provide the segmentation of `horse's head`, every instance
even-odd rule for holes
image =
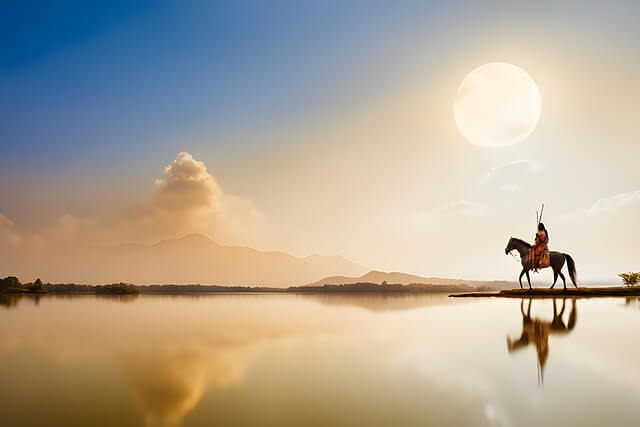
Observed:
[[[514,245],[513,244],[513,238],[512,236],[509,240],[505,249],[505,255],[506,255],[510,254],[508,253],[515,249]]]

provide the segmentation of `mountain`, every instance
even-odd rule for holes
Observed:
[[[151,245],[133,244],[68,251],[62,250],[39,254],[36,261],[33,256],[12,266],[16,275],[25,281],[41,277],[43,281],[86,284],[124,282],[138,284],[184,284],[197,283],[204,284],[284,287],[303,284],[337,272],[341,274],[354,275],[365,273],[367,269],[338,256],[323,256],[315,255],[303,258],[298,258],[283,252],[258,250],[247,247],[219,245],[203,235],[193,234],[179,239],[162,241]]]
[[[488,286],[498,289],[509,289],[513,288],[514,283],[505,281],[483,281],[471,280],[425,277],[409,274],[397,272],[392,272],[371,271],[361,276],[351,277],[353,276],[330,276],[315,282],[309,284],[306,286],[314,286],[348,284],[359,283],[375,283],[379,284],[385,281],[389,284],[401,284],[405,285],[414,283],[438,285],[458,285],[481,286]]]

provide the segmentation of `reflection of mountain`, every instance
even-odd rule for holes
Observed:
[[[574,329],[577,321],[576,298],[572,299],[571,311],[568,318],[568,323],[565,324],[563,317],[566,305],[563,297],[561,310],[558,313],[556,301],[554,297],[553,302],[553,317],[551,321],[546,321],[539,318],[532,318],[531,313],[531,308],[532,300],[528,299],[528,305],[527,312],[524,311],[524,300],[521,300],[522,328],[521,336],[517,339],[512,339],[507,336],[507,346],[510,353],[526,347],[530,344],[535,347],[537,355],[540,380],[542,383],[544,379],[544,370],[549,354],[549,335],[554,334],[567,334]]]
[[[163,241],[153,245],[130,244],[113,247],[91,248],[68,252],[42,254],[38,262],[23,262],[16,266],[21,277],[41,277],[48,282],[101,283],[113,283],[121,281],[139,284],[182,284],[193,283],[231,285],[250,285],[285,286],[302,284],[330,274],[363,274],[366,269],[341,257],[314,255],[300,259],[282,252],[264,251],[238,246],[222,246],[203,236],[193,234],[180,239]]]
[[[504,281],[482,281],[455,279],[439,278],[430,278],[409,274],[397,272],[391,272],[371,271],[359,277],[341,276],[330,276],[313,283],[308,286],[333,285],[359,283],[381,283],[385,281],[390,284],[401,284],[405,285],[415,283],[438,285],[458,285],[481,286],[488,286],[497,289],[509,289],[513,288],[513,283]]]

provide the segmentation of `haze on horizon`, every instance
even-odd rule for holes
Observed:
[[[16,258],[36,269],[44,257],[52,263],[57,255],[133,243],[150,244],[198,233],[220,244],[283,251],[301,258],[312,254],[339,255],[370,269],[454,278],[516,280],[520,269],[503,251],[510,235],[533,240],[535,212],[543,201],[551,248],[572,254],[582,280],[615,280],[616,273],[639,269],[640,215],[640,92],[637,18],[640,8],[636,2],[576,2],[523,4],[452,2],[408,2],[405,7],[357,1],[333,4],[323,2],[246,4],[242,2],[143,2],[102,5],[73,2],[45,6],[3,5],[0,21],[0,277],[16,273]],[[513,63],[527,72],[540,89],[542,112],[536,129],[520,143],[490,149],[469,143],[457,129],[452,108],[458,87],[469,71],[491,62]]]

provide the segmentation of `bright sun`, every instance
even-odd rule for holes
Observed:
[[[539,90],[534,80],[522,69],[511,64],[495,62],[483,65],[470,72],[463,80],[458,90],[454,105],[454,113],[457,126],[464,137],[475,145],[486,147],[508,146],[520,142],[533,132],[538,122],[541,112],[541,99]]]

